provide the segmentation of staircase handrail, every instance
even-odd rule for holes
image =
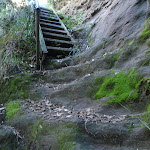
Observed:
[[[42,59],[42,53],[48,53],[45,42],[41,28],[40,23],[40,8],[39,1],[37,0],[35,0],[35,8],[36,12],[34,13],[36,13],[35,18],[35,23],[36,39],[36,67],[38,70],[41,69],[41,64],[43,60]]]

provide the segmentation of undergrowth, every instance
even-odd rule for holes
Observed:
[[[12,70],[15,72],[19,70],[20,71],[25,70],[31,68],[29,67],[25,67],[30,65],[27,64],[32,62],[28,59],[32,57],[33,57],[35,52],[35,45],[34,32],[33,17],[33,13],[30,8],[24,5],[23,5],[19,7],[11,2],[11,5],[9,0],[7,0],[2,2],[3,6],[0,6],[1,11],[0,12],[0,23],[1,21],[0,27],[4,30],[4,34],[3,35],[0,39],[0,60],[1,58],[0,67],[0,76],[2,76],[9,72],[12,72]]]
[[[134,68],[127,72],[128,73],[121,71],[123,72],[120,72],[115,75],[115,74],[104,78],[103,82],[102,83],[99,87],[99,90],[95,93],[94,97],[97,99],[100,99],[104,97],[109,97],[112,99],[106,102],[108,103],[121,102],[126,102],[130,100],[134,100],[138,98],[139,87],[141,82],[139,79],[137,74]]]
[[[81,16],[85,13],[82,11],[78,11],[75,17],[69,16],[64,16],[63,15],[64,19],[62,19],[62,21],[66,27],[67,27],[69,31],[72,31],[75,26],[80,25],[83,21],[83,16]]]
[[[6,118],[7,120],[11,118],[16,114],[17,114],[20,109],[21,102],[15,101],[13,102],[9,102],[6,106]]]

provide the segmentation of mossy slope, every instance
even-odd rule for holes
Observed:
[[[119,73],[115,75],[116,74],[106,77],[105,78],[103,82],[99,87],[99,90],[96,92],[95,97],[96,99],[100,99],[104,97],[109,97],[113,98],[106,103],[119,102],[123,102],[123,101],[127,102],[127,101],[132,99],[136,99],[138,98],[138,94],[139,90],[140,81],[137,74],[134,69],[131,69],[130,71],[126,73],[127,72],[119,72]]]

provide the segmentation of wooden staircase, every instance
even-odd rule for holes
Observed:
[[[71,53],[73,49],[74,41],[71,36],[67,29],[58,16],[53,9],[49,10],[51,9],[41,8],[40,6],[40,18],[39,22],[40,28],[40,39],[41,37],[44,39],[42,43],[40,40],[41,46],[42,54],[49,56],[53,58],[61,58],[65,57]]]

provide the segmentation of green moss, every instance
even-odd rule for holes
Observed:
[[[115,64],[113,63],[116,62],[118,59],[121,53],[118,53],[114,55],[110,60],[111,64]]]
[[[31,76],[24,74],[19,74],[18,77],[12,78],[0,84],[0,101],[2,102],[6,102],[10,100],[23,99],[28,98],[29,86],[31,83]]]
[[[112,68],[114,65],[116,61],[117,61],[121,54],[121,52],[117,52],[119,53],[113,53],[111,54],[107,53],[109,54],[105,53],[103,54],[104,60],[107,64],[109,68]]]
[[[94,100],[95,98],[95,96],[97,92],[99,89],[99,85],[101,85],[103,83],[104,79],[104,77],[95,77],[94,82],[92,81],[87,88],[86,95]]]
[[[143,120],[150,126],[150,104],[149,104],[146,110],[146,112],[143,116]]]
[[[138,40],[140,44],[144,43],[150,36],[150,29],[148,27],[149,21],[149,17],[147,21],[146,21],[144,30],[140,36],[139,36]]]
[[[11,118],[16,114],[17,114],[20,109],[20,106],[21,102],[13,101],[15,102],[9,102],[6,106],[6,118],[7,120]]]
[[[64,130],[58,130],[57,133],[60,144],[60,150],[71,150],[73,148],[74,144],[74,139],[75,141],[74,136],[74,130],[72,130],[76,127],[72,124],[65,124],[67,125],[63,125],[62,128]]]
[[[92,46],[94,42],[92,40],[90,36],[88,38],[88,43],[91,47]]]
[[[75,125],[72,123],[68,123],[66,122],[65,126],[64,123],[62,125],[60,121],[59,125],[58,123],[54,124],[56,123],[47,124],[43,121],[38,121],[37,119],[37,122],[31,125],[30,125],[27,136],[29,141],[27,142],[29,143],[28,148],[29,150],[30,145],[34,144],[34,148],[35,147],[38,149],[43,149],[43,146],[40,142],[42,138],[49,135],[49,136],[55,138],[58,144],[57,147],[60,150],[71,150],[74,145],[76,130]]]
[[[138,97],[139,86],[140,84],[137,74],[133,68],[128,72],[119,72],[118,74],[106,77],[105,78],[103,82],[99,87],[99,90],[96,92],[95,97],[96,99],[100,99],[104,97],[110,97],[113,99],[111,100],[110,100],[106,103],[121,102],[127,102],[129,100],[133,99],[137,99]]]

